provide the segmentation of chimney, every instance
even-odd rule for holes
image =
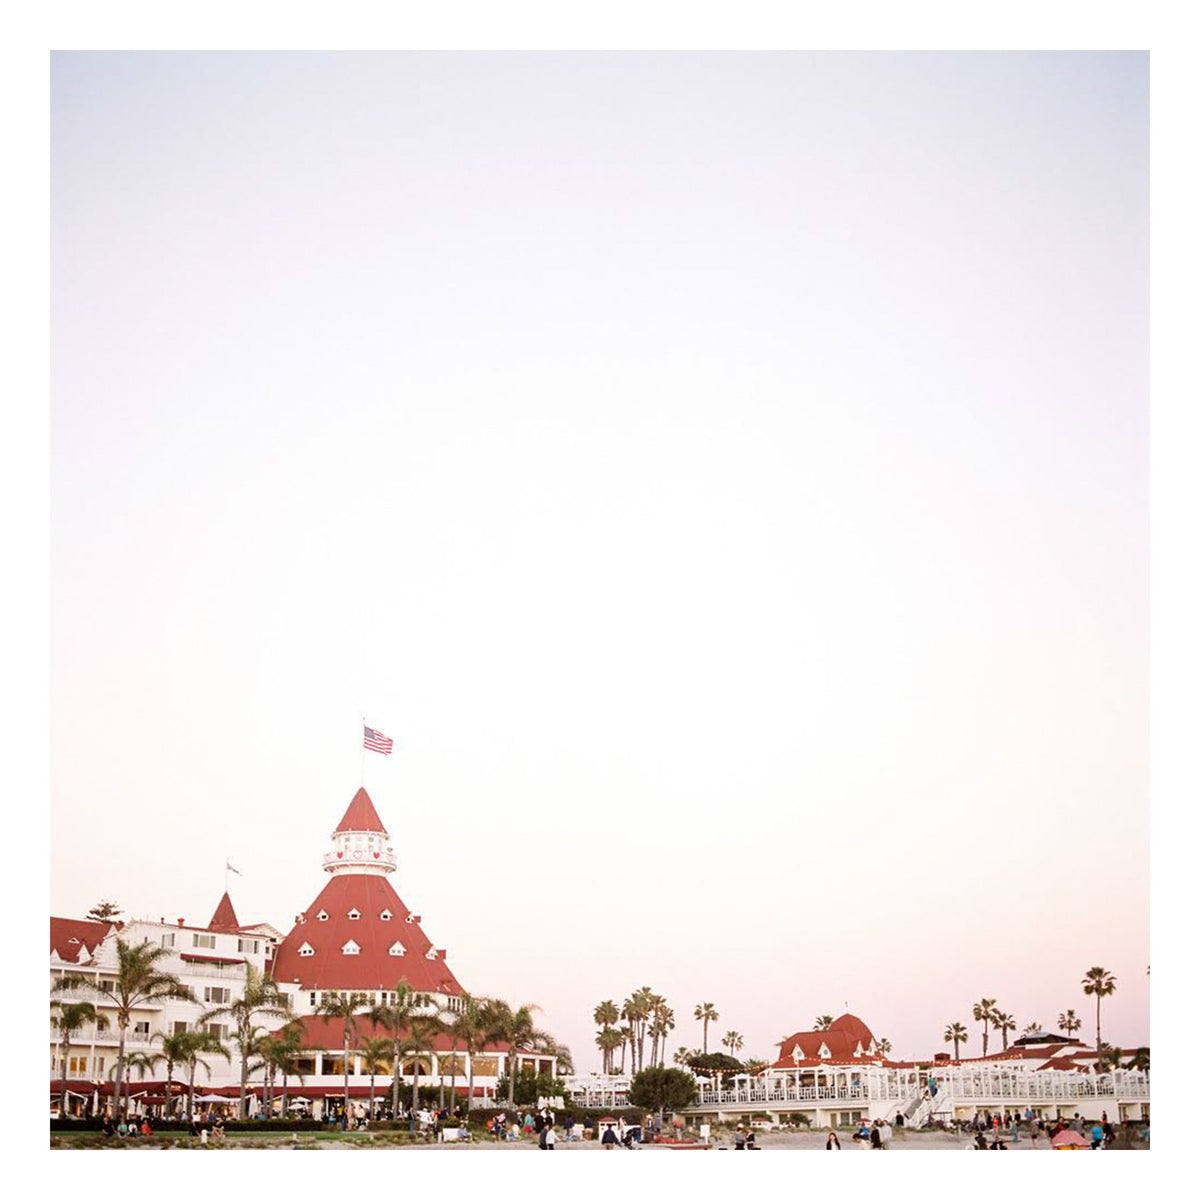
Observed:
[[[179,927],[183,927],[185,923],[185,919],[182,917],[177,918],[177,923]]]

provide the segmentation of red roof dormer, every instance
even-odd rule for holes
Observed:
[[[389,836],[366,790],[360,787],[352,799],[343,817],[334,830],[334,834],[345,832],[373,832]]]

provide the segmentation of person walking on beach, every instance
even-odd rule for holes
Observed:
[[[883,1149],[882,1137],[880,1130],[880,1124],[877,1119],[871,1127],[870,1136],[870,1149]]]

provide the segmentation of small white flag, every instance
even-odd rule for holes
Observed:
[[[234,868],[231,863],[227,859],[226,866],[226,870],[231,871],[235,874],[241,876],[241,872]]]

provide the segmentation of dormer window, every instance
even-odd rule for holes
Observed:
[[[406,954],[406,950],[399,940],[396,940],[389,949],[389,955],[397,957],[401,957]]]
[[[819,1057],[826,1058],[831,1057],[831,1052],[826,1044],[822,1043],[818,1053]]]
[[[328,921],[329,918],[327,913],[322,909],[317,915],[318,921]]]
[[[438,954],[437,950],[432,947],[426,952],[425,957],[429,960],[435,960]]]
[[[393,915],[390,910],[384,909],[380,914],[380,919],[384,921],[390,921]]]
[[[79,939],[75,937],[68,938],[68,944],[75,945],[80,944]]]
[[[419,917],[413,913],[409,913],[406,917],[406,923],[412,924],[419,922]]]
[[[299,948],[298,953],[300,957],[312,957],[315,953],[315,952],[312,946],[305,942]]]
[[[352,940],[350,940],[342,946],[342,953],[345,955],[358,955],[360,952],[360,948],[358,944]]]
[[[361,917],[361,913],[356,909],[351,909],[348,915],[350,920],[359,920]]]

